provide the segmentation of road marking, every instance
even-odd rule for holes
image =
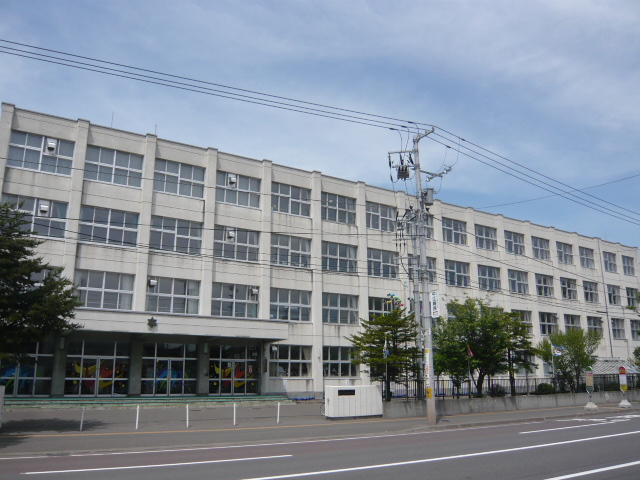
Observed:
[[[592,474],[604,472],[616,469],[625,468],[631,466],[640,465],[640,461],[639,461],[615,465],[609,467],[605,467],[588,471],[580,472],[572,474],[550,478],[545,480],[564,480]]]
[[[539,430],[531,431],[519,432],[519,434],[544,433],[542,432],[546,432],[555,431],[570,429],[589,427],[597,426],[608,425],[608,423],[598,423],[594,424],[580,425],[575,426],[565,427],[561,427],[550,429]]]
[[[256,477],[242,480],[273,480],[311,476],[377,469],[435,462],[468,458],[536,449],[604,439],[637,434],[640,434],[640,431],[634,431],[602,436],[579,439],[522,447],[481,452],[417,460],[365,466],[361,467],[351,467],[339,469],[298,473],[263,477]]]
[[[149,468],[171,467],[178,466],[209,464],[242,461],[262,460],[267,459],[272,459],[292,457],[292,455],[280,455],[278,456],[255,457],[247,458],[226,459],[206,461],[165,464],[157,464],[137,466],[108,467],[102,468],[74,469],[68,470],[48,471],[28,472],[24,472],[25,475],[50,474],[61,473],[73,473],[99,471],[125,470]]]

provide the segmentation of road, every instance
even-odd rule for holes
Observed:
[[[76,454],[3,456],[0,449],[0,479],[42,478],[48,480],[92,479],[145,480],[189,480],[214,479],[218,480],[297,479],[421,479],[480,479],[484,480],[545,479],[561,480],[570,478],[599,479],[640,479],[640,413],[621,414],[557,419],[538,422],[455,429],[431,430],[422,423],[394,423],[393,432],[385,422],[362,424],[353,430],[343,427],[337,429],[309,426],[296,432],[272,429],[270,441],[261,436],[254,442],[233,442],[204,445],[163,448],[151,447],[102,450],[97,448]],[[314,436],[322,428],[321,436]]]

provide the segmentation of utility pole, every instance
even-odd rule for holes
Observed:
[[[433,203],[433,189],[422,187],[422,173],[427,174],[427,182],[437,177],[441,177],[452,169],[448,166],[440,173],[421,171],[419,157],[419,141],[435,131],[431,130],[416,134],[413,139],[413,150],[407,151],[389,152],[390,166],[395,166],[398,173],[398,179],[406,180],[410,178],[409,170],[413,170],[416,187],[416,208],[411,210],[405,221],[411,224],[409,230],[412,235],[414,257],[417,261],[413,269],[414,297],[415,313],[418,318],[418,329],[417,342],[420,355],[418,362],[418,386],[423,385],[423,388],[418,388],[418,399],[426,398],[427,414],[427,421],[429,425],[436,425],[436,407],[432,384],[433,372],[432,321],[429,285],[429,279],[427,267],[427,227],[428,209]],[[391,154],[400,154],[400,160],[396,165],[391,164]],[[438,302],[438,293],[434,292],[434,301]],[[408,154],[408,160],[404,159],[404,154]]]

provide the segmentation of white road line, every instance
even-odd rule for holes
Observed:
[[[632,466],[640,465],[640,461],[639,461],[615,465],[609,467],[605,467],[588,471],[580,472],[572,474],[550,478],[545,480],[564,480],[592,474],[604,472],[616,469],[624,468]]]
[[[597,423],[595,424],[591,424],[581,425],[566,427],[562,427],[550,429],[539,430],[531,431],[519,432],[519,434],[524,434],[539,433],[546,432],[563,430],[579,428],[590,427],[597,426],[608,425],[608,423]]]
[[[49,474],[62,473],[73,473],[99,471],[122,470],[168,467],[194,465],[208,464],[230,462],[248,461],[257,460],[272,459],[292,457],[292,455],[280,455],[278,456],[256,457],[217,460],[207,461],[166,464],[159,464],[136,466],[109,467],[101,468],[76,469],[52,471],[24,472],[25,475]]]
[[[639,431],[621,433],[559,442],[506,449],[466,454],[409,461],[356,467],[319,471],[297,473],[264,477],[258,477],[242,480],[276,480],[288,478],[294,478],[310,476],[368,470],[435,462],[491,455],[496,454],[530,450],[536,449],[604,439],[637,434],[640,434]]]

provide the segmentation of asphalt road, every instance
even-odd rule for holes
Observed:
[[[331,425],[307,425],[295,430],[271,429],[273,439],[257,438],[255,442],[226,442],[219,436],[216,443],[166,448],[133,448],[130,443],[121,450],[89,449],[77,454],[4,456],[0,453],[0,479],[41,478],[51,480],[95,479],[178,480],[212,479],[230,480],[302,478],[335,479],[478,479],[487,480],[595,478],[640,480],[640,413],[631,412],[620,414],[556,419],[537,422],[432,431],[421,422],[355,422],[336,427]]]

